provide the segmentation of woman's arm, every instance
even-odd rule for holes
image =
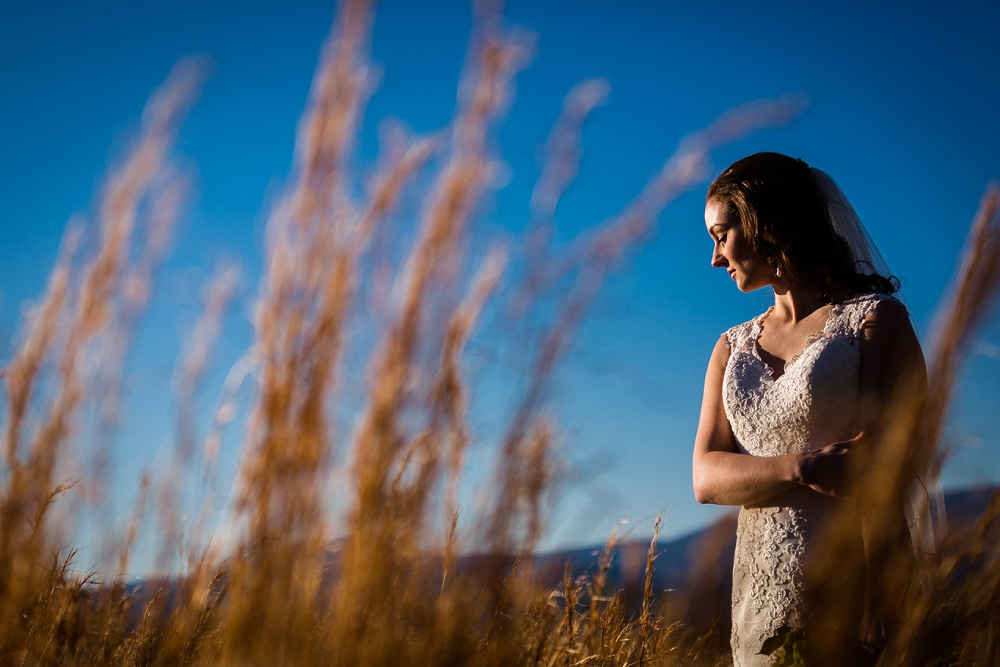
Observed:
[[[793,454],[771,457],[759,457],[740,453],[724,409],[722,396],[723,378],[729,354],[724,335],[715,346],[706,375],[703,400],[693,456],[693,484],[695,496],[699,503],[727,505],[751,505],[793,488],[799,483],[798,456]]]
[[[862,428],[875,442],[892,400],[923,400],[926,393],[926,368],[919,342],[912,327],[905,307],[897,301],[884,301],[878,304],[876,312],[867,318],[863,331],[861,366]]]
[[[925,401],[927,385],[926,368],[919,343],[904,306],[894,301],[883,301],[864,324],[861,363],[862,427],[872,435],[871,442],[877,446],[886,417],[891,417],[893,401]],[[890,581],[881,576],[878,569],[872,569],[869,564],[866,575],[866,603],[865,619],[862,625],[862,636],[871,644],[880,646],[899,623],[902,611],[898,606],[900,596]],[[866,560],[871,561],[873,542],[883,546],[895,542],[903,554],[910,549],[910,536],[903,506],[891,508],[876,521],[877,529],[872,525],[874,517],[869,513],[862,521]]]

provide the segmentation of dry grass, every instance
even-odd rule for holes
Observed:
[[[546,411],[550,380],[605,276],[648,236],[661,209],[707,172],[709,150],[764,125],[786,122],[802,105],[793,98],[735,109],[702,133],[691,135],[624,212],[563,249],[550,249],[546,232],[560,197],[578,170],[580,125],[607,93],[605,82],[589,81],[571,92],[549,144],[548,161],[532,200],[533,230],[526,254],[505,275],[510,249],[496,248],[483,258],[467,256],[468,228],[488,187],[494,128],[511,102],[511,80],[530,58],[531,39],[504,28],[498,14],[480,7],[450,138],[431,140],[391,136],[364,197],[356,197],[351,150],[371,85],[367,57],[372,7],[364,0],[343,3],[299,131],[294,179],[267,222],[268,255],[254,313],[255,342],[228,379],[202,453],[210,472],[241,381],[251,373],[257,377],[227,545],[183,537],[176,501],[191,480],[198,439],[193,423],[197,393],[238,274],[222,268],[206,292],[206,308],[177,372],[179,436],[172,467],[161,476],[145,480],[134,519],[119,541],[112,574],[127,573],[148,496],[159,508],[155,532],[163,554],[181,554],[183,575],[137,596],[114,576],[99,582],[78,572],[53,505],[68,491],[67,474],[88,469],[80,489],[99,499],[105,442],[96,442],[97,465],[80,467],[82,430],[96,421],[98,435],[114,427],[120,375],[130,332],[145,305],[154,268],[163,256],[182,200],[184,181],[167,163],[171,139],[198,85],[197,68],[183,63],[146,107],[140,139],[104,189],[95,251],[84,253],[77,228],[70,230],[46,292],[26,323],[24,335],[5,371],[4,479],[0,491],[0,656],[4,665],[318,664],[371,665],[726,665],[725,627],[687,623],[695,596],[658,606],[652,586],[656,537],[648,550],[644,591],[637,609],[608,583],[614,534],[593,573],[566,572],[562,586],[550,591],[540,584],[530,552],[544,532],[544,505],[556,470],[551,445],[559,432]],[[897,625],[881,664],[996,664],[996,534],[985,522],[973,539],[952,548],[946,561],[913,563],[896,539],[875,545],[876,568],[905,573],[905,582],[885,577],[903,597]],[[1000,263],[995,192],[986,201],[933,358],[928,410],[902,399],[877,451],[882,475],[864,486],[858,511],[877,523],[877,508],[903,502],[909,470],[938,466],[936,446],[965,340],[994,297]],[[464,352],[481,316],[501,292],[509,295],[505,312],[530,329],[528,380],[499,442],[490,493],[467,535],[458,528],[460,480],[470,439]],[[368,276],[368,242],[390,216],[416,174],[433,172],[415,240],[397,273],[385,326],[369,362],[366,405],[345,443],[331,423],[356,296]],[[348,466],[349,487],[330,488],[337,465]],[[937,663],[913,656],[923,646],[940,651]],[[329,509],[332,495],[348,507],[340,521]],[[457,552],[479,553],[460,567]],[[546,317],[529,316],[542,303]]]
[[[818,611],[812,661],[818,664],[841,664],[839,657],[853,650],[854,637],[846,636],[837,622],[850,598],[850,581],[870,581],[873,618],[879,621],[872,638],[876,646],[884,645],[878,665],[996,665],[1000,659],[1000,581],[997,568],[1000,544],[995,518],[1000,497],[994,499],[986,514],[970,529],[949,535],[929,535],[928,514],[935,511],[930,482],[938,477],[944,454],[940,445],[952,394],[969,341],[976,328],[992,310],[1000,285],[1000,189],[990,185],[971,229],[953,290],[941,304],[927,370],[926,398],[921,378],[912,373],[899,378],[893,403],[886,407],[869,460],[864,461],[856,501],[839,517],[821,557],[812,570],[814,604]],[[852,545],[851,527],[861,522],[866,526],[865,554]],[[908,532],[903,509],[912,497],[918,509]]]

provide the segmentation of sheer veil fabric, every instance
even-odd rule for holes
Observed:
[[[892,275],[888,264],[877,248],[845,194],[830,175],[820,169],[810,167],[813,180],[824,200],[832,230],[845,240],[851,255],[848,259],[863,273],[888,277]],[[937,543],[945,528],[943,493],[939,477],[933,470],[923,470],[916,473],[906,508],[907,518],[914,549],[918,556],[932,556],[937,554]],[[895,297],[906,303],[901,294],[897,293]]]
[[[892,275],[888,265],[878,250],[846,196],[833,179],[821,169],[810,168],[813,180],[824,200],[832,229],[847,242],[851,255],[848,259],[856,266],[861,262],[861,271],[869,275],[875,273],[887,277]]]

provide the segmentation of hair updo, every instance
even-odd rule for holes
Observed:
[[[744,235],[753,251],[774,267],[789,284],[813,289],[828,302],[835,303],[864,292],[896,293],[900,282],[893,276],[882,276],[867,262],[853,261],[851,250],[846,240],[834,231],[824,199],[808,165],[802,160],[771,152],[760,152],[737,161],[720,174],[709,187],[706,200],[716,200],[738,213]]]

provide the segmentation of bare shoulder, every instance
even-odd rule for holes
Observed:
[[[907,309],[901,302],[895,299],[885,299],[880,301],[866,316],[863,329],[863,334],[866,341],[877,341],[889,343],[894,340],[916,338]]]
[[[721,334],[716,343],[713,350],[713,357],[720,355],[726,358],[729,356],[731,344],[729,338],[728,332]]]
[[[709,364],[710,371],[724,370],[728,362],[731,351],[731,345],[728,337],[728,333],[723,333],[717,341],[713,349]]]
[[[902,303],[894,299],[882,299],[866,317],[863,330],[863,344],[861,348],[862,382],[869,390],[887,392],[904,378],[914,386],[923,386],[926,375],[923,353],[906,308]]]

